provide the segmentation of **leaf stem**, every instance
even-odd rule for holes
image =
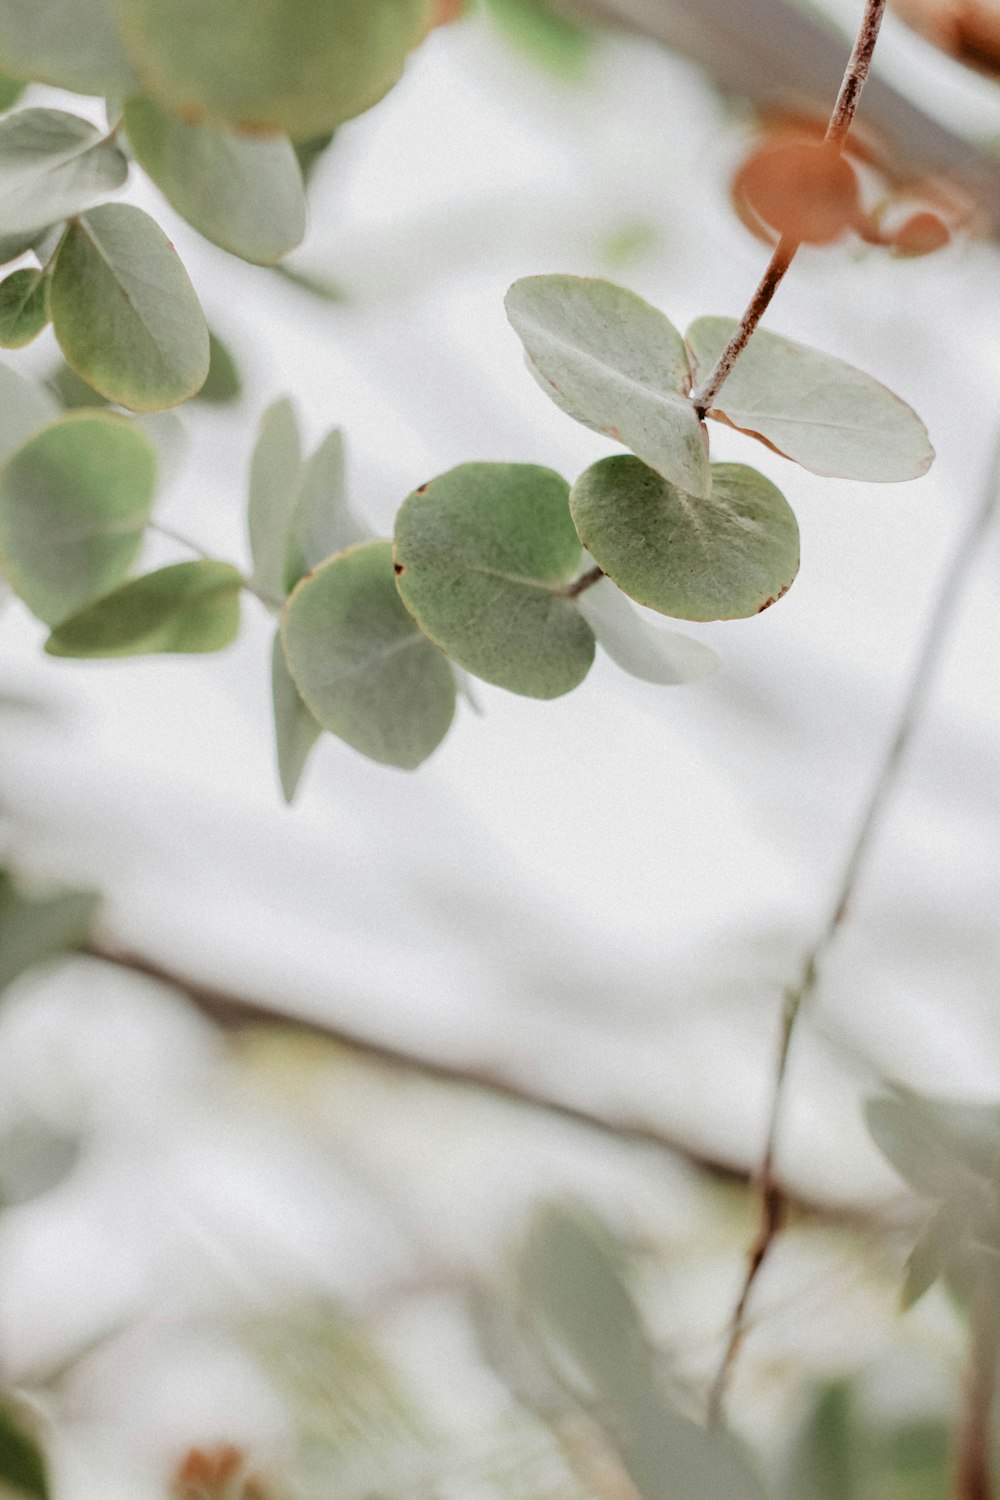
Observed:
[[[787,236],[781,236],[766,270],[729,342],[700,389],[691,395],[698,417],[703,420],[763,316],[800,247],[800,240]],[[867,77],[886,6],[886,0],[865,0],[864,14],[824,139],[840,153],[854,119],[862,90]]]
[[[147,529],[175,542],[191,551],[203,561],[221,561],[203,549],[200,544],[187,536],[161,523],[149,521],[147,525]],[[259,600],[271,611],[281,611],[284,602],[258,588],[256,584],[244,574],[241,574],[243,588]]]
[[[992,1500],[992,1410],[996,1394],[998,1349],[1000,1345],[1000,1315],[990,1288],[980,1283],[974,1292],[969,1319],[969,1364],[966,1379],[966,1400],[958,1446],[957,1463],[952,1492],[955,1500]]]
[[[958,607],[985,534],[1000,509],[1000,435],[998,431],[981,495],[941,580],[899,710],[895,726],[866,801],[824,924],[804,957],[799,976],[784,992],[779,1031],[777,1056],[763,1158],[757,1176],[760,1206],[759,1227],[749,1255],[743,1284],[730,1324],[726,1347],[709,1393],[708,1412],[711,1426],[721,1423],[726,1390],[745,1335],[749,1297],[782,1224],[786,1196],[775,1176],[775,1153],[785,1100],[789,1059],[797,1020],[815,990],[823,958],[849,914],[854,895],[926,703]]]
[[[595,565],[572,582],[564,591],[564,597],[574,599],[601,580],[606,575],[600,567]]]

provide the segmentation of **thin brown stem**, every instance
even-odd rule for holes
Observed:
[[[601,568],[595,565],[571,583],[565,590],[565,597],[572,599],[579,597],[585,591],[600,581],[606,575]]]
[[[1000,436],[998,432],[982,494],[942,578],[904,694],[896,724],[865,803],[825,921],[803,961],[799,977],[785,992],[780,1020],[778,1050],[763,1157],[757,1176],[761,1205],[759,1230],[749,1253],[747,1270],[730,1326],[726,1347],[709,1395],[709,1420],[715,1425],[722,1419],[725,1394],[746,1331],[746,1315],[751,1293],[780,1229],[785,1194],[775,1176],[775,1155],[785,1099],[789,1061],[797,1020],[817,986],[822,960],[850,912],[854,895],[898,779],[899,773],[925,707],[956,612],[984,536],[1000,507]]]
[[[773,253],[769,264],[730,340],[699,390],[691,394],[699,418],[703,419],[713,406],[721,388],[760,322],[799,249],[800,241],[783,235]],[[886,0],[865,0],[864,14],[827,129],[826,140],[841,150],[852,125],[862,90],[867,77],[886,6]]]
[[[958,1445],[956,1469],[952,1489],[953,1500],[992,1500],[992,1457],[993,1435],[992,1411],[996,1393],[998,1352],[1000,1345],[1000,1318],[991,1287],[980,1287],[974,1296],[970,1313],[969,1344],[969,1363],[965,1387],[965,1403]]]

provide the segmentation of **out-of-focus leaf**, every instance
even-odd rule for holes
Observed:
[[[945,1271],[959,1249],[964,1226],[956,1217],[949,1203],[939,1209],[921,1235],[907,1259],[901,1296],[901,1307],[906,1310],[913,1306]]]
[[[292,804],[312,749],[323,731],[302,699],[289,671],[279,633],[275,637],[272,654],[272,693],[279,778],[286,803]]]
[[[818,1392],[796,1436],[782,1487],[784,1500],[858,1500],[864,1456],[859,1450],[859,1435],[851,1387],[848,1381],[834,1381]]]
[[[799,565],[799,536],[795,517],[781,493],[760,473],[743,465],[713,464],[711,495],[699,499],[682,491],[636,459],[624,456],[601,460],[582,475],[571,490],[570,504],[579,537],[598,565],[633,599],[665,615],[692,620],[744,618],[761,612],[788,591]]]
[[[284,599],[288,532],[302,477],[301,438],[291,402],[283,397],[269,407],[262,417],[251,462],[249,483],[248,524],[255,585],[276,600]]]
[[[227,404],[237,400],[242,392],[242,379],[233,354],[222,339],[210,328],[209,333],[209,373],[195,399],[214,405]]]
[[[84,408],[106,408],[109,404],[107,399],[96,391],[65,362],[61,362],[48,376],[47,385],[55,394],[63,408],[68,411]]]
[[[0,119],[0,200],[3,204],[3,235],[40,231],[52,223],[83,211],[123,185],[128,173],[128,161],[114,143],[105,139],[97,128],[79,116],[49,108],[27,108]]]
[[[525,347],[531,371],[557,406],[579,422],[616,440],[668,480],[693,495],[707,497],[711,487],[707,438],[689,397],[690,371],[683,339],[666,317],[635,294],[607,280],[558,275],[523,278],[511,287],[506,298],[507,316]]]
[[[0,1482],[19,1495],[33,1497],[33,1500],[49,1500],[49,1487],[45,1461],[39,1445],[9,1403],[0,1403]]]
[[[584,77],[593,52],[594,36],[592,31],[555,9],[544,0],[486,0],[486,8],[501,35],[532,60],[557,77],[574,83]]]
[[[567,482],[553,471],[532,465],[479,463],[457,467],[410,494],[397,515],[394,554],[398,588],[404,603],[426,634],[462,666],[483,679],[528,696],[553,699],[582,682],[594,659],[594,635],[567,590],[580,568],[581,550],[569,511]]]
[[[323,156],[332,144],[336,133],[332,129],[295,143],[294,148],[304,182],[308,185],[314,172]]]
[[[53,397],[42,385],[19,374],[4,364],[0,364],[0,465],[31,436],[59,416],[59,408]]]
[[[244,580],[238,570],[229,564],[208,560],[199,560],[169,566],[129,582],[58,623],[44,646],[49,655],[79,658],[102,658],[167,653],[205,653],[223,649],[237,636],[240,620],[240,595]]]
[[[249,262],[272,265],[300,243],[305,232],[306,208],[302,176],[293,148],[285,136],[241,136],[226,127],[184,124],[151,100],[137,97],[125,103],[124,125],[135,156],[177,211],[211,242]]]
[[[23,92],[25,85],[24,81],[5,74],[0,74],[0,110],[7,110],[15,104]]]
[[[74,947],[86,937],[98,909],[99,898],[94,892],[82,891],[63,892],[50,897],[30,899],[20,894],[9,880],[5,879],[0,885],[0,993],[28,969]]]
[[[757,145],[738,170],[731,189],[739,204],[742,217],[748,211],[772,231],[775,239],[783,235],[803,243],[827,244],[855,225],[861,214],[860,184],[854,167],[836,145],[822,141],[778,139]]]
[[[298,691],[319,724],[371,759],[403,769],[415,769],[437,748],[451,724],[455,706],[455,684],[448,661],[424,635],[403,606],[394,584],[391,543],[373,540],[336,556],[302,580],[288,599],[280,623],[286,660]]]
[[[36,268],[24,268],[13,273],[0,282],[0,346],[13,349],[24,347],[42,332],[49,320],[48,291],[48,276],[43,270]]]
[[[101,206],[71,223],[60,245],[52,277],[50,304],[55,332],[64,356],[76,372],[105,397],[135,411],[151,411],[173,406],[195,394],[203,384],[209,369],[209,338],[200,304],[179,258],[164,233],[149,216],[134,206],[113,204]]]
[[[131,93],[136,83],[118,33],[115,0],[33,0],[0,0],[0,62],[7,73],[21,79],[42,81],[77,93],[102,95]]]
[[[874,482],[893,482],[913,479],[926,472],[934,456],[925,427],[913,409],[870,376],[839,359],[766,330],[757,329],[728,376],[709,415],[716,416],[741,431],[759,438],[784,456],[821,475]],[[731,318],[705,317],[696,321],[685,334],[696,368],[696,379],[707,377],[737,325]]]
[[[304,574],[336,553],[370,539],[372,533],[354,515],[347,501],[343,436],[339,429],[332,429],[302,467],[297,494],[289,522],[285,556],[285,590],[291,590]]]
[[[711,675],[719,667],[719,657],[712,648],[699,641],[653,624],[610,579],[603,579],[582,592],[577,602],[580,612],[593,631],[599,645],[620,668],[639,679],[661,685],[692,683]]]
[[[52,1190],[64,1180],[79,1160],[81,1144],[79,1138],[56,1130],[43,1119],[28,1116],[20,1119],[0,1132],[0,1205],[10,1207],[28,1202]]]
[[[155,483],[155,455],[150,439],[124,417],[97,411],[80,411],[66,415],[27,440],[0,471],[0,564],[11,586],[38,617],[51,626],[114,588],[126,575],[139,550],[152,503]]]

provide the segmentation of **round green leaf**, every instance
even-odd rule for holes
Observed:
[[[431,14],[428,0],[232,0],[120,0],[123,37],[146,91],[178,117],[192,123],[228,123],[252,133],[283,132],[302,140],[330,129],[375,104],[399,78],[407,55],[421,36]]]
[[[252,457],[249,478],[248,525],[255,584],[265,593],[279,600],[285,597],[286,559],[288,531],[299,490],[303,469],[300,434],[291,402],[283,397],[270,406],[262,416]]]
[[[583,424],[616,440],[665,477],[694,495],[706,495],[710,487],[707,436],[688,396],[690,374],[686,351],[680,334],[663,314],[630,291],[603,279],[545,274],[520,280],[510,288],[505,302],[509,320],[525,347],[530,369],[558,407]]]
[[[150,99],[136,98],[125,103],[124,126],[137,160],[180,214],[210,241],[249,262],[272,265],[300,243],[305,232],[305,192],[296,154],[286,136],[243,137],[224,127],[186,124],[174,118]]]
[[[449,662],[420,631],[399,600],[393,577],[391,544],[383,541],[367,542],[335,557],[300,582],[285,605],[281,622],[281,636],[287,664],[301,697],[319,724],[371,759],[405,769],[415,769],[433,752],[448,730],[455,710],[455,686]]]
[[[129,165],[122,152],[93,125],[76,115],[53,109],[24,108],[0,120],[0,200],[3,204],[3,231],[5,236],[41,229],[82,210],[124,185]]]
[[[5,365],[0,364],[0,465],[33,434],[59,417],[59,405],[52,395],[41,385],[22,376]]]
[[[756,330],[728,376],[709,415],[764,441],[781,454],[819,475],[875,482],[894,482],[917,478],[929,468],[934,456],[925,427],[913,410],[878,381],[839,359],[766,330]],[[700,380],[708,375],[737,325],[731,318],[703,317],[690,326],[686,336]]]
[[[15,272],[0,282],[0,347],[15,349],[26,346],[42,331],[49,321],[48,290],[48,275],[39,268],[26,268]]]
[[[743,465],[712,465],[712,491],[703,500],[684,493],[632,457],[612,457],[595,464],[581,476],[571,491],[570,504],[580,538],[600,567],[633,599],[665,615],[694,620],[741,618],[761,612],[785,593],[796,576],[799,563],[799,536],[795,516],[777,488],[760,473]]]
[[[58,623],[44,646],[50,655],[79,658],[102,658],[167,653],[204,653],[219,650],[230,644],[238,633],[240,616],[240,592],[245,580],[235,567],[221,562],[201,560],[169,566],[131,581]]]
[[[285,801],[290,805],[293,801],[310,754],[322,731],[320,726],[302,699],[289,670],[279,630],[275,636],[272,654],[272,696],[279,777]]]
[[[0,565],[15,591],[41,620],[52,626],[109,591],[125,577],[138,552],[153,500],[156,458],[150,440],[123,416],[92,410],[71,413],[27,440],[0,471]]]
[[[55,333],[66,360],[85,381],[110,400],[136,411],[158,410],[178,404],[198,392],[208,373],[210,339],[196,294],[170,241],[146,213],[130,205],[103,205],[70,224],[59,248],[52,278],[50,304]]]
[[[103,95],[128,92],[134,88],[134,78],[118,34],[114,0],[0,0],[0,64],[6,72],[22,79],[42,81],[77,93]]]
[[[210,328],[209,333],[210,357],[208,376],[197,394],[197,400],[213,405],[224,405],[238,400],[242,393],[242,378],[234,356],[224,341]]]
[[[409,496],[397,515],[394,553],[398,588],[405,604],[426,634],[471,673],[517,693],[548,700],[567,692],[582,682],[594,659],[594,636],[567,590],[581,563],[580,544],[569,512],[567,482],[551,470],[530,465],[479,463],[456,467]]]
[[[629,598],[609,579],[605,578],[583,591],[578,600],[579,610],[593,631],[598,644],[619,667],[636,678],[659,685],[678,685],[699,681],[715,672],[720,664],[718,654],[706,644],[653,623],[646,618]]]

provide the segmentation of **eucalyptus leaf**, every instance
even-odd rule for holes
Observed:
[[[38,617],[51,626],[113,589],[126,575],[138,553],[152,504],[155,482],[155,454],[150,440],[125,418],[108,412],[83,410],[69,414],[29,438],[0,471],[0,565],[12,587]]]
[[[209,329],[209,372],[195,399],[213,405],[224,405],[238,400],[242,392],[242,379],[234,355],[219,335]]]
[[[633,602],[609,579],[605,578],[583,591],[578,598],[579,610],[593,631],[598,644],[617,665],[634,677],[660,685],[672,685],[700,681],[716,671],[720,663],[717,653],[710,647],[692,638],[663,628],[647,620]]]
[[[33,249],[39,237],[39,230],[32,229],[9,235],[0,235],[0,265],[4,265],[18,258]]]
[[[455,709],[455,686],[449,662],[421,632],[401,602],[394,584],[391,543],[373,540],[336,556],[301,581],[286,603],[281,620],[281,636],[287,663],[301,697],[319,724],[369,758],[404,769],[414,769],[430,755],[448,732]]]
[[[0,362],[0,464],[4,463],[14,451],[32,435],[58,417],[59,405],[51,394],[42,385],[19,374]]]
[[[82,890],[61,892],[53,896],[33,898],[20,894],[11,882],[5,880],[0,886],[0,993],[30,968],[75,947],[84,940],[92,925],[100,902],[96,893]]]
[[[580,545],[569,513],[567,482],[551,470],[524,464],[477,463],[454,468],[408,496],[397,516],[394,553],[398,587],[405,605],[427,635],[471,673],[520,694],[546,699],[568,692],[584,679],[594,659],[594,635],[568,591],[581,563]]]
[[[668,616],[693,620],[742,618],[758,614],[788,591],[799,565],[799,536],[794,515],[778,489],[760,473],[743,465],[713,464],[710,496],[699,499],[683,492],[633,457],[615,457],[600,461],[583,474],[572,488],[570,503],[579,536],[597,564],[635,601]]]
[[[302,699],[289,670],[279,632],[275,636],[272,654],[272,695],[279,778],[286,804],[292,804],[311,751],[323,731]]]
[[[283,398],[271,405],[262,417],[251,462],[249,482],[248,523],[255,586],[279,601],[285,597],[286,561],[288,532],[299,491],[303,467],[300,435],[291,401]]]
[[[8,110],[15,104],[23,92],[25,85],[25,81],[5,74],[0,74],[0,111]]]
[[[119,0],[123,37],[147,92],[177,117],[193,123],[229,123],[249,133],[285,132],[299,141],[323,133],[375,104],[399,78],[408,54],[420,39],[432,14],[429,0],[295,0],[159,0]]]
[[[506,297],[507,316],[525,347],[530,369],[555,403],[572,418],[616,440],[673,483],[694,495],[707,496],[711,487],[706,433],[688,396],[691,376],[684,341],[666,317],[635,294],[605,279],[546,274],[520,280],[511,287]]]
[[[848,1382],[840,1380],[828,1384],[817,1392],[796,1435],[781,1491],[784,1500],[861,1500],[863,1475],[866,1467],[863,1437],[860,1431],[851,1388]]]
[[[588,28],[552,7],[546,0],[486,0],[487,9],[499,32],[516,48],[551,74],[569,82],[577,82],[586,75],[587,67],[593,54],[594,34]]]
[[[946,1270],[959,1251],[964,1225],[957,1221],[951,1204],[946,1204],[937,1210],[920,1236],[907,1259],[901,1296],[901,1306],[905,1311],[917,1303],[930,1287]]]
[[[52,390],[63,409],[68,411],[84,408],[104,409],[109,405],[107,399],[96,391],[85,381],[64,361],[60,361],[59,365],[48,374],[47,386]]]
[[[339,429],[333,429],[303,466],[288,529],[285,558],[285,589],[290,590],[305,573],[336,553],[370,539],[372,533],[354,515],[347,502],[343,435]]]
[[[136,159],[182,216],[213,244],[256,264],[274,264],[300,243],[305,233],[306,207],[302,175],[292,144],[284,136],[240,136],[227,127],[185,124],[150,100],[139,96],[125,103],[124,126]]]
[[[49,322],[48,289],[48,275],[44,270],[32,267],[15,271],[0,283],[0,347],[15,349],[24,347],[40,334]]]
[[[44,108],[27,108],[0,119],[0,200],[3,204],[3,235],[39,232],[52,223],[83,211],[123,185],[128,174],[128,163],[120,149],[89,122],[68,112]]]
[[[6,1401],[0,1404],[0,1483],[16,1495],[30,1496],[34,1500],[49,1500],[50,1493],[44,1456],[36,1440],[22,1419]]]
[[[49,297],[55,333],[65,358],[79,376],[110,400],[135,411],[152,411],[176,405],[198,392],[207,375],[209,364],[209,334],[197,296],[169,239],[148,215],[131,205],[104,205],[70,223],[57,253]]]
[[[240,621],[240,594],[244,581],[238,569],[228,564],[205,559],[172,565],[128,582],[59,623],[49,637],[44,648],[53,657],[102,658],[168,653],[205,653],[221,650],[236,638]]]
[[[928,469],[934,456],[925,427],[913,410],[874,378],[839,359],[766,330],[757,329],[728,376],[709,414],[763,441],[784,456],[821,475],[874,482],[904,481],[918,477]],[[731,318],[703,317],[689,327],[686,336],[699,380],[708,375],[737,325]]]
[[[132,91],[136,83],[118,33],[115,0],[0,0],[0,64],[7,73],[28,80],[37,80],[77,93],[101,95]]]

